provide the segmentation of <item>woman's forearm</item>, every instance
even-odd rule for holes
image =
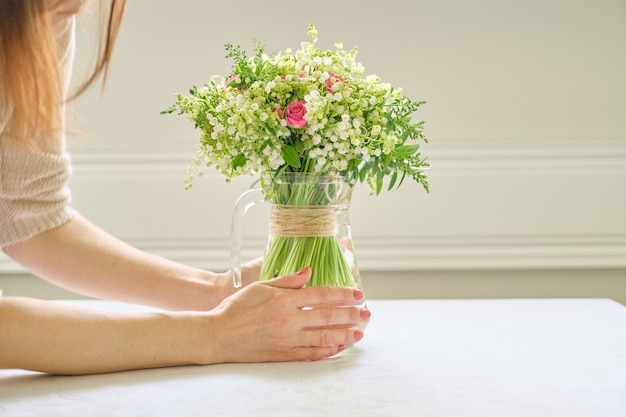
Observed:
[[[209,340],[205,340],[206,345],[199,349],[198,338],[203,335],[201,313],[177,313],[165,312],[122,314],[98,312],[48,301],[8,297],[0,300],[0,368],[16,368],[63,374],[83,374],[111,372],[125,370],[191,364],[197,363],[198,353],[210,349]]]
[[[206,310],[214,307],[224,298],[226,289],[220,287],[225,280],[219,280],[217,274],[185,266],[158,256],[145,253],[122,242],[98,228],[82,217],[77,217],[62,226],[42,233],[26,241],[4,248],[6,253],[34,273],[56,284],[88,296],[145,304],[172,310]]]

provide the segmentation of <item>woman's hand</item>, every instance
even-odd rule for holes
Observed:
[[[252,283],[259,281],[262,262],[262,258],[260,257],[253,260],[249,261],[242,265],[240,270],[241,272],[242,287],[245,287]],[[215,280],[219,301],[220,302],[240,289],[234,287],[232,275],[232,271],[227,271],[229,272],[219,274]]]
[[[203,363],[288,361],[301,360],[317,360],[337,354],[347,346],[358,342],[364,335],[358,325],[369,320],[370,312],[366,309],[358,306],[363,300],[363,293],[356,288],[318,286],[302,288],[311,277],[311,268],[306,268],[298,273],[266,281],[254,282],[226,299],[215,309],[207,313],[210,333],[206,343],[210,348]]]

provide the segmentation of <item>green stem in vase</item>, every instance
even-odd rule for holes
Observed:
[[[269,279],[279,276],[296,272],[309,265],[312,269],[312,276],[307,286],[323,285],[332,286],[354,286],[354,281],[349,264],[343,254],[343,250],[334,236],[308,237],[297,237],[275,236],[272,240],[264,258],[261,274],[261,279]]]

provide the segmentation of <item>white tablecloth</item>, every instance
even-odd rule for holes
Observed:
[[[309,363],[233,364],[148,370],[89,376],[71,377],[53,376],[14,370],[0,370],[0,416],[125,416],[186,416],[362,416],[591,417],[626,417],[626,307],[613,301],[601,299],[536,300],[455,300],[367,301],[373,314],[364,339],[354,348],[337,358]],[[87,305],[102,309],[131,310],[136,306],[96,301],[83,301]]]

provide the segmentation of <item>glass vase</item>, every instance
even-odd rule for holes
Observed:
[[[263,202],[271,204],[268,237],[262,264],[260,279],[265,280],[284,275],[294,273],[309,265],[312,270],[312,275],[307,285],[347,286],[362,289],[361,281],[352,239],[349,214],[353,186],[342,177],[305,173],[294,173],[290,172],[263,178],[261,182],[261,188],[248,191],[239,198],[235,206],[232,227],[231,265],[235,287],[242,286],[240,269],[242,224],[247,210],[258,203]]]

